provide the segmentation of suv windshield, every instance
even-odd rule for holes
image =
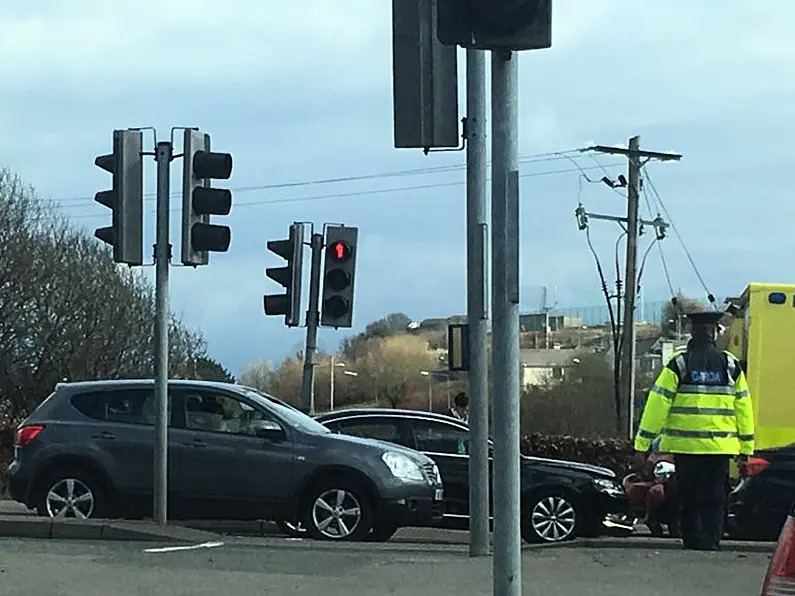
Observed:
[[[264,405],[271,409],[289,424],[307,432],[320,433],[327,433],[331,432],[327,427],[319,423],[309,416],[303,413],[287,403],[253,388],[243,387],[243,391],[245,395],[254,401]]]

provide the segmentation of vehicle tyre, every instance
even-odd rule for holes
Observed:
[[[392,522],[376,522],[367,538],[367,542],[386,542],[392,538],[399,528],[399,526]]]
[[[95,474],[79,469],[67,469],[55,471],[49,474],[39,482],[35,499],[37,513],[41,516],[56,518],[76,518],[80,519],[101,518],[107,515],[107,491],[106,486]]]
[[[369,496],[360,484],[351,479],[342,478],[338,479],[326,479],[314,485],[308,492],[303,505],[302,523],[311,537],[318,540],[339,541],[364,541],[372,529],[373,523],[373,509]]]
[[[523,505],[522,536],[524,540],[530,543],[555,543],[573,539],[577,534],[578,526],[581,522],[575,503],[571,496],[564,491],[552,489],[531,495]]]
[[[306,537],[307,533],[304,525],[298,521],[290,521],[283,519],[279,519],[276,523],[280,531],[287,536],[295,538]]]

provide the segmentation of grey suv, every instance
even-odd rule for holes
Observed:
[[[387,539],[398,526],[429,525],[441,519],[443,494],[440,474],[433,460],[415,451],[379,441],[336,434],[288,404],[253,389],[232,384],[191,381],[169,381],[169,516],[173,519],[298,519],[314,538],[332,540]],[[154,384],[150,379],[59,383],[52,394],[17,428],[14,458],[9,467],[9,488],[12,498],[48,517],[142,517],[150,514],[153,494]]]

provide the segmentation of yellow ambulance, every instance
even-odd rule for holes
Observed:
[[[727,299],[727,309],[733,320],[724,336],[728,341],[724,347],[741,361],[745,370],[754,406],[755,420],[755,450],[762,450],[789,445],[795,443],[795,284],[754,283],[748,285],[740,297]],[[731,476],[736,477],[736,468]]]

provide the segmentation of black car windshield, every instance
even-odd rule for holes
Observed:
[[[302,430],[307,432],[318,433],[330,433],[331,431],[326,427],[287,403],[279,399],[252,388],[244,387],[243,391],[247,397],[260,404],[272,410],[281,418],[289,424]]]

